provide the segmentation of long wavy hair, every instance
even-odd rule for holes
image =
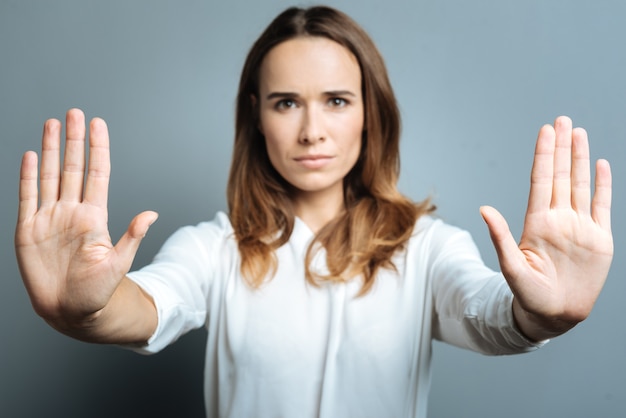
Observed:
[[[406,245],[418,217],[434,209],[428,200],[415,204],[398,192],[400,115],[383,60],[372,40],[360,26],[344,13],[328,7],[317,6],[305,9],[292,7],[284,11],[274,19],[254,44],[249,52],[242,71],[236,105],[236,126],[234,149],[227,189],[229,214],[241,256],[241,273],[251,286],[258,288],[275,274],[277,267],[276,250],[288,241],[294,228],[295,216],[290,194],[290,186],[271,165],[266,148],[265,140],[258,128],[259,111],[253,100],[259,97],[259,73],[263,59],[272,48],[282,42],[298,37],[323,37],[338,43],[349,50],[357,59],[361,70],[365,117],[361,153],[355,165],[344,179],[344,210],[318,232],[307,250],[305,262],[305,279],[315,286],[324,281],[341,282],[360,276],[363,282],[360,294],[368,292],[375,281],[376,273],[382,268],[396,269],[391,257]],[[327,275],[310,270],[311,260],[321,248],[326,249]]]

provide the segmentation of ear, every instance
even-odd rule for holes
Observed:
[[[264,134],[261,123],[260,114],[258,107],[258,101],[257,97],[253,94],[252,95],[251,93],[250,98],[251,105],[255,112],[257,124],[257,128],[261,133],[263,136]]]

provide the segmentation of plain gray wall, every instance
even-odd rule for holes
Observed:
[[[0,417],[199,417],[203,415],[202,382],[205,331],[193,332],[157,356],[145,357],[118,348],[80,343],[56,333],[34,314],[18,274],[13,249],[13,232],[17,206],[18,166],[24,150],[39,149],[42,123],[49,117],[63,118],[68,107],[82,107],[89,118],[100,115],[109,123],[112,140],[113,173],[109,201],[111,234],[117,240],[134,214],[149,208],[161,213],[137,254],[136,267],[149,262],[164,240],[178,227],[211,218],[217,210],[225,209],[225,188],[232,144],[234,99],[240,67],[251,43],[276,14],[292,3],[285,1],[168,1],[0,0],[0,126],[3,146],[0,156],[0,261],[3,271],[0,288]],[[386,59],[404,118],[401,189],[416,201],[432,194],[443,218],[472,232],[488,264],[497,269],[495,255],[477,207],[491,203],[504,213],[517,237],[521,231],[534,143],[539,127],[564,113],[589,131],[593,158],[606,157],[612,162],[614,181],[614,230],[616,255],[609,279],[589,320],[536,353],[492,359],[435,342],[434,375],[430,403],[431,417],[626,417],[626,313],[624,187],[626,84],[626,1],[540,0],[447,0],[381,1],[344,0],[330,3],[351,14],[374,38]]]

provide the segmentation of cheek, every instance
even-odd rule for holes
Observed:
[[[267,152],[270,162],[273,167],[277,169],[280,161],[281,149],[275,138],[270,135],[265,135],[265,144]]]
[[[290,151],[288,143],[285,139],[284,135],[271,129],[267,129],[265,137],[265,145],[270,163],[274,169],[278,171],[282,175],[284,175],[284,170],[289,158]]]
[[[281,138],[280,129],[276,129],[279,127],[271,118],[265,118],[262,115],[261,120],[260,129],[264,137],[266,149],[272,165],[275,165],[276,158],[281,154]]]
[[[350,150],[349,154],[351,169],[356,163],[361,153],[362,143],[361,134],[359,131],[358,138],[358,139],[355,138]]]
[[[345,137],[350,139],[346,144],[349,157],[356,162],[360,154],[362,145],[363,137],[363,123],[362,119],[355,118],[351,123],[346,123],[345,127],[346,127]]]

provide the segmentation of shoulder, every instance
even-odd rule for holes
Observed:
[[[164,250],[178,249],[178,252],[194,250],[197,251],[208,251],[219,247],[223,247],[229,241],[234,241],[234,235],[232,226],[226,213],[219,211],[212,220],[201,222],[195,225],[190,225],[182,227],[175,231],[166,241],[163,247]]]
[[[445,241],[459,237],[465,236],[469,236],[469,234],[466,230],[448,223],[433,215],[423,215],[417,219],[411,238],[413,240],[430,240]]]
[[[212,220],[201,222],[193,226],[184,227],[181,229],[187,229],[196,234],[202,236],[220,236],[227,237],[232,235],[234,230],[227,214],[221,211],[218,211]]]
[[[205,236],[227,236],[233,234],[233,229],[229,218],[223,211],[218,211],[212,220],[201,222],[195,225],[188,225],[180,228],[173,234],[183,233],[193,235],[200,237]]]
[[[469,232],[457,226],[450,224],[439,218],[433,215],[423,215],[417,220],[411,237],[409,241],[409,252],[413,252],[417,251],[430,253],[431,257],[443,257],[453,252],[460,252],[474,256],[478,254],[478,250]]]

